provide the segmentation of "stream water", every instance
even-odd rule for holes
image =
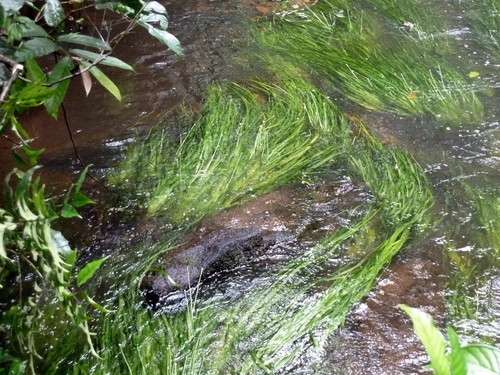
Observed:
[[[402,117],[393,114],[369,111],[338,98],[338,104],[346,114],[362,120],[383,143],[396,145],[408,151],[422,166],[431,182],[435,201],[433,209],[435,224],[422,238],[406,247],[383,272],[373,290],[350,313],[344,326],[330,337],[324,350],[296,361],[287,371],[294,374],[424,374],[427,358],[406,317],[395,306],[401,303],[420,308],[434,316],[439,325],[452,324],[464,340],[486,342],[500,346],[500,250],[482,245],[485,223],[477,220],[478,206],[500,205],[500,132],[498,96],[498,64],[493,53],[481,49],[474,37],[468,16],[470,1],[450,0],[444,1],[428,0],[424,2],[451,25],[445,33],[451,37],[456,51],[451,58],[461,72],[477,71],[481,75],[471,82],[471,89],[477,90],[486,111],[482,123],[450,127],[437,125],[435,120],[425,117]],[[73,82],[64,104],[67,119],[51,120],[42,111],[30,113],[24,118],[27,130],[35,136],[33,147],[43,147],[44,178],[53,190],[67,186],[81,168],[80,161],[94,165],[91,174],[106,185],[105,177],[124,156],[127,146],[144,137],[153,125],[166,127],[173,138],[183,132],[172,119],[182,105],[198,111],[207,83],[251,79],[265,71],[259,64],[242,58],[252,47],[247,25],[263,14],[255,6],[271,7],[273,3],[228,0],[214,1],[190,0],[167,1],[171,31],[182,43],[185,55],[179,58],[139,30],[127,36],[115,54],[136,69],[134,73],[109,70],[109,74],[122,91],[123,99],[120,104],[100,87],[95,86],[87,99],[78,79]],[[247,293],[277,266],[308,248],[323,231],[342,226],[357,206],[372,199],[365,188],[337,177],[327,183],[283,189],[203,222],[189,235],[199,241],[223,229],[253,226],[268,226],[293,233],[293,239],[235,267],[225,268],[210,275],[200,289],[200,294],[217,300],[227,296],[234,299]],[[87,219],[66,229],[65,235],[82,245],[86,260],[119,251],[126,260],[127,251],[142,241],[151,241],[164,226],[133,218],[133,202],[126,208],[112,208],[115,192],[90,179],[86,185],[91,197],[101,203],[87,212]],[[498,217],[492,217],[489,223],[498,229]],[[78,152],[76,156],[68,131],[68,125]],[[3,163],[1,173],[5,173],[9,166]],[[344,195],[339,192],[348,187]]]

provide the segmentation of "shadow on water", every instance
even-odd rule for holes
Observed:
[[[366,111],[356,106],[346,107],[346,112],[363,120],[384,144],[394,144],[409,151],[424,167],[433,185],[436,203],[434,211],[438,223],[435,230],[397,256],[370,294],[351,312],[344,327],[330,338],[324,351],[309,369],[300,369],[293,373],[338,374],[404,374],[427,373],[421,367],[427,361],[422,348],[413,335],[408,321],[395,306],[402,303],[421,308],[434,316],[438,322],[462,323],[462,332],[473,338],[487,338],[498,345],[493,333],[475,334],[481,327],[476,326],[477,316],[458,312],[447,307],[456,297],[453,290],[476,277],[489,288],[482,290],[465,286],[469,303],[474,304],[481,295],[488,294],[491,302],[481,311],[488,316],[479,321],[498,329],[500,319],[498,250],[490,244],[479,243],[476,233],[484,233],[486,223],[481,220],[479,207],[467,194],[467,186],[498,198],[500,182],[500,128],[496,98],[498,87],[494,74],[498,66],[487,53],[474,49],[477,45],[467,22],[467,11],[453,1],[438,4],[451,26],[449,32],[460,51],[456,58],[457,65],[482,72],[486,118],[483,123],[454,128],[440,127],[432,119],[400,117],[396,115]],[[109,71],[110,77],[117,82],[124,95],[122,102],[118,103],[100,87],[94,87],[88,99],[78,80],[72,83],[65,105],[67,118],[79,155],[85,164],[95,164],[93,173],[100,179],[113,169],[128,144],[141,137],[169,111],[174,114],[181,105],[198,110],[205,87],[209,82],[234,81],[254,76],[264,70],[256,64],[242,64],[237,55],[250,44],[246,24],[255,13],[254,2],[178,0],[169,2],[170,31],[181,39],[186,57],[176,57],[139,30],[126,37],[117,50],[117,55],[136,69],[135,73]],[[290,236],[265,252],[231,265],[212,270],[200,290],[215,299],[221,294],[237,296],[245,293],[259,273],[294,256],[296,251],[314,243],[325,228],[341,227],[349,211],[368,199],[362,188],[354,187],[344,196],[335,193],[340,185],[331,185],[277,191],[202,222],[180,240],[191,246],[204,246],[215,238],[224,240],[235,235],[230,230],[245,228],[286,232]],[[112,209],[113,194],[90,180],[88,188],[92,197],[108,203],[89,210],[87,228],[73,226],[68,229],[68,237],[74,237],[86,247],[88,258],[126,251],[142,241],[150,241],[158,235],[158,224],[142,221],[142,213],[131,208]],[[36,137],[33,146],[46,148],[43,158],[45,178],[53,188],[69,185],[79,167],[63,116],[56,121],[35,110],[24,118],[28,132]],[[183,130],[167,118],[163,120],[174,136]],[[467,280],[467,263],[477,263],[474,273]],[[334,220],[328,221],[333,211],[338,212]],[[9,166],[5,163],[0,171],[3,175]],[[426,1],[436,7],[436,1]]]

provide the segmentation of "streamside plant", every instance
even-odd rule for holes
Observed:
[[[86,168],[76,183],[72,185],[60,209],[56,209],[55,201],[46,197],[45,187],[35,175],[40,167],[35,166],[25,171],[14,169],[6,176],[3,201],[4,208],[0,208],[0,289],[3,293],[0,326],[9,355],[3,355],[14,366],[32,374],[38,373],[38,367],[45,356],[50,356],[55,342],[54,333],[58,330],[78,330],[80,334],[88,343],[89,352],[97,356],[94,350],[88,315],[89,306],[102,311],[106,310],[98,304],[80,287],[92,277],[105,258],[88,263],[77,272],[76,261],[77,251],[71,249],[68,242],[59,231],[54,230],[54,223],[63,218],[72,218],[79,217],[77,209],[94,202],[80,191],[87,171]],[[9,292],[9,288],[15,290],[15,293]]]
[[[413,323],[415,333],[420,339],[426,350],[430,360],[429,368],[433,371],[434,375],[494,375],[500,373],[500,349],[493,346],[481,344],[470,344],[461,346],[459,340],[458,336],[451,326],[447,328],[451,353],[446,353],[447,345],[445,340],[438,328],[434,325],[433,318],[429,315],[417,309],[404,305],[398,305],[402,310],[409,315]]]
[[[400,24],[401,31],[395,30],[394,34],[383,33],[377,18],[360,9],[351,1],[327,0],[310,9],[303,9],[298,16],[292,14],[276,19],[266,27],[256,27],[256,37],[259,42],[268,48],[313,72],[323,79],[327,79],[333,83],[333,87],[344,96],[371,110],[388,111],[401,115],[409,116],[429,114],[447,124],[466,124],[479,121],[482,114],[482,107],[476,95],[472,92],[465,79],[466,74],[457,71],[438,55],[443,51],[441,42],[429,32],[428,36],[420,29],[404,30],[404,25]]]

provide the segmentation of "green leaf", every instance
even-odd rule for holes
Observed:
[[[50,229],[50,233],[52,242],[53,244],[57,249],[58,253],[65,257],[69,256],[73,251],[70,246],[68,241],[60,231],[57,231],[53,229]]]
[[[75,186],[75,191],[78,192],[81,190],[82,186],[89,169],[94,165],[92,164],[88,164],[90,165],[85,166],[78,179],[74,186]]]
[[[174,35],[164,30],[159,30],[148,24],[143,22],[139,22],[140,25],[146,28],[151,35],[168,46],[173,52],[179,55],[183,55],[183,51],[179,41]]]
[[[166,11],[165,7],[156,1],[148,1],[144,7],[139,18],[139,21],[149,24],[158,23],[162,30],[166,30],[168,27],[167,11]]]
[[[21,24],[17,23],[13,23],[8,27],[8,31],[7,35],[8,37],[8,41],[11,45],[15,41],[21,40],[22,38],[23,29]]]
[[[17,49],[14,55],[14,60],[19,62],[23,62],[29,59],[37,58],[51,53],[57,51],[59,48],[59,46],[50,40],[45,38],[33,38],[23,43],[19,49]]]
[[[13,220],[14,219],[10,216],[4,216],[2,212],[6,213],[2,210],[0,213],[2,214],[0,217],[1,221],[0,222],[0,259],[4,261],[10,261],[5,248],[4,237],[5,232],[8,231],[7,232],[15,230],[17,226],[16,224],[12,222]]]
[[[40,83],[44,83],[46,82],[46,78],[45,74],[41,68],[38,64],[34,59],[29,59],[25,62],[25,66],[27,70],[27,78],[32,81]]]
[[[157,14],[151,13],[152,14],[142,15],[139,18],[140,21],[149,24],[157,23],[161,26],[159,27],[163,30],[166,30],[168,27],[168,20],[166,16],[161,14]]]
[[[446,349],[446,343],[442,334],[435,326],[431,316],[417,309],[404,305],[399,305],[397,306],[409,315],[413,323],[413,329],[415,333],[419,338],[424,346],[431,361],[429,367],[433,369],[435,375],[449,375],[450,365],[445,353]]]
[[[25,0],[2,0],[0,7],[4,10],[6,15],[12,15],[18,12],[20,8],[24,5]]]
[[[16,188],[15,193],[17,197],[24,197],[29,195],[29,190],[31,186],[32,178],[34,174],[37,170],[41,168],[41,166],[34,166],[34,167],[25,172],[15,169],[10,173],[8,178],[13,175],[17,176],[19,180]]]
[[[84,296],[88,303],[98,310],[104,313],[110,313],[114,312],[114,310],[110,310],[105,308],[93,300],[88,294],[84,292]]]
[[[96,9],[110,9],[116,12],[131,16],[140,11],[143,5],[140,0],[122,0],[118,1],[108,0],[95,0],[95,5]]]
[[[45,151],[45,149],[35,150],[30,149],[28,146],[23,146],[22,149],[28,158],[28,163],[30,166],[34,166],[37,164],[37,160],[40,155]]]
[[[20,359],[16,358],[5,352],[0,347],[0,363],[2,364],[2,368],[0,370],[0,374],[4,375],[21,375],[25,374],[26,366],[26,361],[21,361]],[[10,362],[10,366],[6,365]]]
[[[451,373],[454,375],[467,375],[467,372],[465,359],[461,351],[461,349],[457,334],[451,327],[447,327],[448,334],[451,348],[451,354],[449,355],[451,368]]]
[[[97,203],[85,195],[80,192],[76,192],[73,197],[72,201],[72,205],[77,208],[85,206],[91,204],[93,204]]]
[[[22,361],[18,359],[16,359],[10,366],[8,375],[23,375],[26,373],[27,361]]]
[[[500,349],[492,346],[481,344],[472,344],[461,348],[461,351],[467,366],[467,375],[496,375],[500,374]]]
[[[77,278],[76,282],[78,286],[80,286],[88,281],[95,273],[100,267],[102,264],[107,258],[108,257],[104,257],[90,262],[85,265],[80,271],[77,276]]]
[[[46,5],[44,9],[44,19],[48,25],[54,27],[60,24],[64,19],[65,15],[64,10],[59,0],[46,0]]]
[[[53,96],[44,101],[44,105],[47,111],[52,117],[57,118],[58,114],[58,110],[65,97],[70,81],[69,79],[66,79],[57,84],[54,88]],[[73,63],[69,57],[65,57],[58,61],[58,62],[52,71],[49,76],[48,82],[52,83],[70,75],[71,70],[73,67]]]
[[[85,68],[90,67],[90,68],[89,70],[90,72],[103,87],[107,90],[120,101],[121,101],[121,94],[118,88],[101,70],[96,67],[91,67],[89,63],[87,62],[81,62],[80,64]]]
[[[100,50],[111,51],[112,49],[109,44],[99,39],[90,36],[73,33],[65,34],[58,37],[57,40],[59,42],[63,42],[77,44],[98,49]]]
[[[28,167],[28,164],[23,158],[16,150],[12,150],[12,155],[17,165],[18,166],[23,168],[24,167]]]
[[[74,250],[69,253],[65,260],[66,263],[72,267],[73,266],[74,266],[76,260],[77,252],[78,251]]]
[[[16,20],[21,26],[21,32],[22,38],[26,38],[39,37],[49,38],[49,36],[45,30],[31,19],[27,17],[17,17]]]
[[[165,7],[158,2],[156,1],[148,1],[144,7],[143,10],[144,13],[149,12],[160,14],[167,15],[167,11]]]
[[[61,216],[64,218],[70,219],[73,218],[81,218],[80,214],[77,211],[73,205],[66,203],[63,207],[61,212]]]
[[[109,56],[104,56],[101,54],[79,49],[70,49],[69,51],[74,54],[85,59],[90,61],[93,63],[97,61],[100,64],[115,67],[126,70],[134,71],[134,69],[128,64],[117,58]]]
[[[48,81],[49,84],[53,83],[67,76],[69,76],[70,72],[74,65],[69,57],[65,57],[61,59],[60,59],[54,67],[54,69],[50,72],[49,76]]]

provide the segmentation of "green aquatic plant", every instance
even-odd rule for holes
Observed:
[[[436,14],[430,14],[428,8],[420,3],[410,0],[364,0],[355,4],[350,1],[351,6],[353,5],[360,9],[367,9],[371,12],[378,14],[381,19],[394,23],[399,29],[412,29],[417,28],[424,32],[431,32],[436,31],[443,27],[442,16],[438,19]],[[334,3],[338,6],[338,3]]]
[[[256,28],[256,37],[259,42],[271,50],[312,71],[319,76],[332,82],[336,90],[349,99],[370,109],[381,111],[389,111],[402,115],[416,115],[431,114],[445,123],[464,124],[477,121],[481,118],[482,108],[481,104],[464,79],[464,74],[457,71],[435,53],[442,50],[441,45],[432,38],[419,38],[417,30],[401,32],[399,37],[382,32],[376,18],[354,6],[353,2],[329,0],[300,13],[300,17],[294,16],[277,18],[266,27]]]
[[[381,270],[404,245],[418,233],[417,229],[426,222],[426,215],[432,203],[432,196],[428,182],[418,164],[406,153],[397,149],[387,149],[361,129],[355,139],[346,131],[342,143],[351,143],[342,159],[348,162],[352,176],[363,181],[372,190],[373,200],[359,210],[360,218],[344,229],[330,234],[319,244],[298,258],[292,261],[265,284],[238,300],[199,301],[191,304],[185,312],[172,316],[156,315],[140,307],[137,295],[132,293],[130,298],[124,298],[114,316],[105,317],[99,345],[102,350],[102,362],[86,356],[71,368],[75,374],[135,373],[162,374],[275,373],[293,364],[299,354],[322,345],[331,332],[341,325],[353,305],[369,292]],[[360,251],[348,254],[348,248],[357,243],[362,247],[365,241],[355,241],[357,236],[365,236],[364,230],[372,226],[382,232],[371,241],[370,251]],[[346,258],[345,265],[328,276],[318,276],[331,260],[338,257]],[[338,144],[338,132],[325,132],[322,142]],[[218,183],[221,173],[214,169],[204,183]],[[334,107],[329,107],[331,112],[324,115],[325,120],[339,115]],[[316,107],[304,107],[305,113],[318,113]],[[192,204],[200,204],[201,209],[207,209],[204,201],[192,200]],[[334,168],[333,158],[322,168]],[[230,148],[219,148],[220,152],[233,153]],[[225,165],[219,162],[218,166],[224,173]],[[275,96],[269,95],[267,100],[277,100]],[[225,93],[234,99],[235,92]],[[237,91],[241,95],[249,95],[246,91]],[[204,147],[198,146],[194,149],[204,151]],[[200,160],[200,154],[190,160]],[[274,91],[278,86],[267,86]],[[198,141],[205,139],[202,132]],[[232,134],[226,132],[226,137],[231,138]],[[232,185],[222,185],[230,189]]]
[[[243,332],[253,345],[245,352],[240,364],[233,368],[238,353],[224,353],[220,362],[235,372],[252,374],[261,369],[269,373],[274,373],[285,368],[300,353],[312,346],[321,347],[332,332],[341,325],[352,306],[370,291],[379,273],[412,236],[412,232],[417,225],[422,225],[433,200],[429,185],[420,167],[406,154],[398,150],[386,150],[376,141],[357,150],[351,161],[354,169],[372,189],[375,199],[374,204],[359,221],[346,230],[330,234],[318,245],[281,271],[273,283],[255,291],[252,295],[246,298],[234,314],[240,322],[235,340],[239,341]],[[330,276],[315,280],[313,274],[323,267],[328,260],[345,251],[347,241],[361,234],[364,228],[381,219],[385,225],[385,230],[378,243],[369,254],[362,254]],[[319,284],[327,287],[317,298],[311,297],[312,290]],[[226,346],[231,349],[237,342]],[[232,326],[226,329],[231,332]]]
[[[479,222],[481,230],[476,239],[478,243],[481,247],[489,248],[493,251],[495,256],[499,257],[500,245],[500,195],[496,189],[490,192],[476,188],[474,192],[469,190],[469,195],[474,203],[476,220]]]
[[[235,84],[211,87],[199,118],[182,139],[176,151],[172,151],[175,146],[165,135],[156,136],[143,147],[136,148],[130,160],[124,163],[123,172],[115,181],[130,179],[135,183],[143,179],[151,188],[146,205],[150,214],[166,213],[166,219],[177,225],[197,222],[202,218],[270,191],[314,170],[344,154],[348,146],[346,135],[348,131],[347,121],[341,116],[333,103],[311,85],[300,78],[294,78],[272,86],[257,81],[246,87]]]
[[[466,17],[470,23],[475,37],[492,55],[497,61],[500,57],[500,6],[497,0],[477,0],[464,2],[467,9],[467,15]]]
[[[102,349],[100,353],[103,360],[97,360],[85,354],[75,363],[69,363],[64,357],[61,362],[49,369],[47,374],[61,373],[61,368],[73,374],[87,374],[102,375],[111,373],[132,375],[141,374],[159,375],[164,374],[183,374],[187,375],[206,374],[202,365],[207,358],[208,349],[212,344],[212,337],[217,328],[217,322],[211,314],[212,310],[199,310],[196,305],[196,296],[189,296],[189,303],[186,309],[174,317],[163,314],[152,315],[150,311],[137,304],[136,294],[129,292],[127,296],[120,299],[116,313],[105,316],[102,322],[102,329],[97,341]]]
[[[494,328],[495,315],[497,310],[492,293],[492,284],[500,269],[500,231],[500,197],[496,189],[488,190],[473,186],[469,183],[461,182],[463,203],[472,214],[466,224],[460,224],[461,233],[467,233],[468,243],[458,246],[454,239],[450,238],[447,245],[447,253],[452,272],[447,284],[447,307],[450,319],[460,329],[462,334],[491,343],[497,342],[497,333]]]

